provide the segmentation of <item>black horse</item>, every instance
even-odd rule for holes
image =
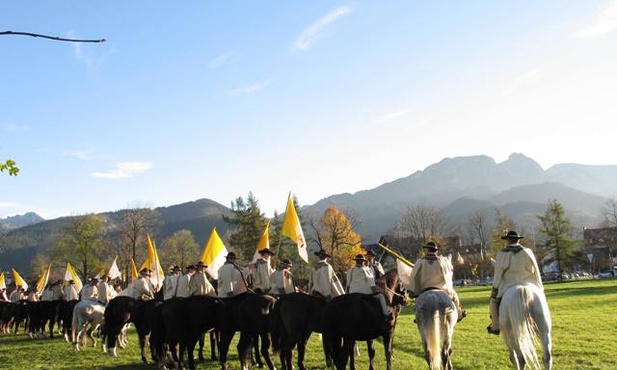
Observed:
[[[272,337],[274,352],[279,352],[282,368],[284,370],[290,370],[293,368],[292,363],[292,355],[293,349],[297,346],[298,357],[297,364],[299,370],[305,370],[304,362],[306,347],[307,343],[312,332],[323,333],[324,327],[323,313],[326,305],[325,299],[309,295],[305,293],[292,293],[281,296],[278,300],[272,314]],[[329,346],[324,344],[324,353],[327,366],[330,367],[332,363],[331,356],[329,352]]]
[[[402,306],[407,303],[406,293],[400,281],[396,270],[391,270],[377,280],[377,284],[383,288],[392,316],[392,320],[384,321],[383,314],[379,303],[372,295],[356,294],[347,294],[334,298],[326,307],[324,312],[326,324],[324,334],[324,339],[327,345],[331,347],[332,354],[337,370],[344,370],[349,360],[350,368],[354,370],[354,362],[353,349],[356,340],[362,340],[367,342],[370,365],[369,369],[374,369],[374,362],[375,352],[373,340],[379,337],[383,338],[387,370],[392,370],[391,360],[393,335],[397,319]]]
[[[119,296],[112,299],[108,304],[105,310],[105,323],[103,331],[106,338],[107,350],[110,355],[116,356],[116,343],[121,332],[127,323],[132,322],[135,326],[136,331],[138,335],[140,345],[142,362],[148,363],[146,356],[146,345],[151,329],[151,324],[154,319],[154,308],[163,302],[159,300],[137,300],[128,296]]]
[[[164,355],[167,350],[171,351],[174,361],[178,363],[179,369],[183,368],[184,354],[187,353],[189,369],[195,369],[194,350],[198,341],[200,343],[199,358],[203,362],[203,337],[206,332],[213,333],[217,322],[217,307],[220,303],[220,299],[209,296],[193,296],[186,298],[174,298],[164,301],[160,308],[160,317],[153,322],[150,340],[153,359],[158,360],[160,367],[164,366]],[[215,352],[216,347],[215,337],[211,335],[211,343],[212,357],[216,360]]]
[[[261,338],[261,347],[259,351],[263,357],[269,369],[273,370],[274,366],[269,356],[270,338],[269,334],[270,328],[270,315],[277,299],[269,295],[246,292],[230,298],[221,298],[217,309],[218,327],[220,332],[219,353],[219,360],[222,369],[227,369],[227,356],[230,344],[236,331],[240,331],[240,336],[237,348],[242,369],[248,369],[247,362],[252,346],[257,346],[257,338]],[[257,357],[258,364],[261,368],[264,364],[259,364],[261,358]]]
[[[46,324],[48,324],[49,334],[50,338],[54,339],[54,327],[58,313],[59,307],[62,302],[61,300],[57,300],[53,301],[45,301],[29,302],[26,309],[28,317],[28,335],[32,337],[38,337],[38,333],[44,333]]]
[[[72,325],[73,311],[75,306],[80,300],[74,300],[66,301],[62,300],[58,307],[58,318],[61,322],[62,327],[61,332],[66,342],[71,342],[70,336],[71,336]]]

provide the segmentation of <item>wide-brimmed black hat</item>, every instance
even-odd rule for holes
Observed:
[[[313,253],[317,256],[321,258],[327,258],[332,257],[328,254],[327,254],[325,250],[321,249],[318,251]]]
[[[140,274],[143,273],[151,274],[149,273],[153,272],[151,270],[147,268],[143,268],[140,272]]]
[[[358,261],[368,262],[367,261],[363,254],[357,254],[353,259],[353,260]]]
[[[269,255],[273,256],[276,254],[273,251],[268,248],[265,248],[258,251],[258,253],[262,255],[267,254],[271,254]]]
[[[235,253],[233,252],[229,252],[226,257],[226,258],[231,259],[237,259],[237,257]]]
[[[181,269],[179,266],[175,265],[174,265],[171,270],[174,271],[180,271]]]
[[[288,259],[283,259],[281,262],[281,266],[286,267],[291,267],[293,266],[292,262]]]
[[[509,239],[513,239],[520,240],[526,238],[524,237],[519,235],[517,232],[512,230],[513,231],[508,231],[508,233],[500,238],[504,240]]]
[[[190,265],[186,267],[187,270],[194,269],[192,270],[196,269],[195,265]]]
[[[202,267],[206,268],[207,266],[203,261],[199,261],[196,265],[196,267]]]
[[[431,241],[422,247],[428,249],[437,250],[439,249],[436,243]]]

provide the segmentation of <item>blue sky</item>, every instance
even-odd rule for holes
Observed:
[[[301,204],[311,204],[329,195],[369,189],[420,170],[447,157],[487,154],[500,163],[515,151],[533,158],[545,169],[557,163],[614,164],[612,128],[616,122],[617,50],[617,0],[472,1],[397,1],[375,2],[296,1],[58,2],[22,1],[0,3],[0,31],[25,31],[70,38],[107,39],[104,44],[74,44],[20,36],[0,36],[0,159],[15,159],[22,172],[16,177],[0,176],[0,218],[34,211],[46,218],[110,211],[136,206],[160,207],[208,197],[228,207],[231,201],[252,191],[266,214],[284,211],[288,192],[294,193]]]

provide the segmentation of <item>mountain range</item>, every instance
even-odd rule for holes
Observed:
[[[558,164],[545,170],[534,160],[522,154],[514,153],[505,162],[497,163],[490,157],[484,155],[446,158],[420,171],[369,190],[333,195],[312,204],[303,206],[301,212],[305,215],[320,216],[328,206],[334,205],[343,210],[349,209],[359,216],[360,223],[355,230],[368,242],[373,242],[393,227],[409,205],[421,203],[442,209],[452,225],[464,225],[469,214],[475,210],[485,211],[490,220],[497,208],[505,215],[513,219],[519,226],[528,230],[538,225],[537,216],[543,215],[549,201],[555,199],[563,205],[574,226],[579,227],[597,227],[601,220],[601,210],[609,198],[613,198],[617,190],[617,165],[600,166],[576,164]],[[34,213],[0,220],[0,270],[12,267],[29,270],[29,260],[37,253],[47,253],[64,225],[68,223],[70,216],[51,220],[44,220]],[[172,206],[156,208],[163,220],[163,227],[158,238],[164,238],[181,229],[191,230],[197,242],[203,246],[214,225],[222,236],[228,228],[221,216],[232,214],[229,208],[209,199],[200,199]],[[110,222],[119,222],[125,210],[101,214]]]

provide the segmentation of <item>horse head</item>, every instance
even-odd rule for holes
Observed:
[[[382,288],[387,299],[391,306],[400,308],[400,307],[408,305],[410,300],[408,293],[402,281],[400,280],[397,269],[391,269],[382,276],[376,280],[376,284]]]

